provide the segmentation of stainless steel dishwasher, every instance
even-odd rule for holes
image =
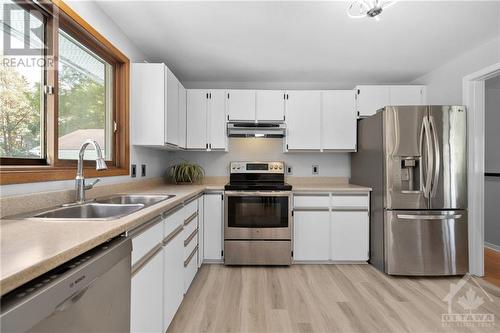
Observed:
[[[130,238],[118,237],[91,250],[5,295],[1,299],[0,326],[2,332],[107,332],[128,332],[130,328],[130,294],[131,272],[131,252],[132,246]]]

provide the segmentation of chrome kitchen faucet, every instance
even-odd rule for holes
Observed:
[[[93,186],[100,180],[97,179],[89,185],[85,185],[85,179],[83,173],[83,162],[84,154],[85,150],[89,144],[93,145],[95,149],[97,157],[96,158],[96,170],[100,171],[102,170],[106,170],[107,166],[103,157],[102,156],[102,151],[98,143],[94,140],[88,138],[81,146],[79,152],[79,156],[77,168],[77,172],[75,180],[76,200],[77,203],[81,203],[85,202],[85,191],[93,188]]]

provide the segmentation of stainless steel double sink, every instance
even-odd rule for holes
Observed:
[[[80,220],[84,219],[101,220],[105,220],[116,219],[135,212],[139,210],[165,200],[175,197],[175,195],[139,195],[131,194],[129,195],[116,195],[100,198],[80,204],[68,204],[53,208],[24,215],[23,218],[59,219],[64,220]]]

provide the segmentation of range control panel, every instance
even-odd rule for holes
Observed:
[[[285,170],[285,166],[283,162],[230,162],[230,173],[283,173],[284,175]]]

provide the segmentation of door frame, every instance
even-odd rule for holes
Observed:
[[[468,207],[469,253],[469,270],[471,274],[478,276],[484,276],[484,175],[485,139],[484,135],[485,125],[485,81],[500,74],[500,62],[492,65],[470,74],[463,78],[463,103],[468,109]]]

